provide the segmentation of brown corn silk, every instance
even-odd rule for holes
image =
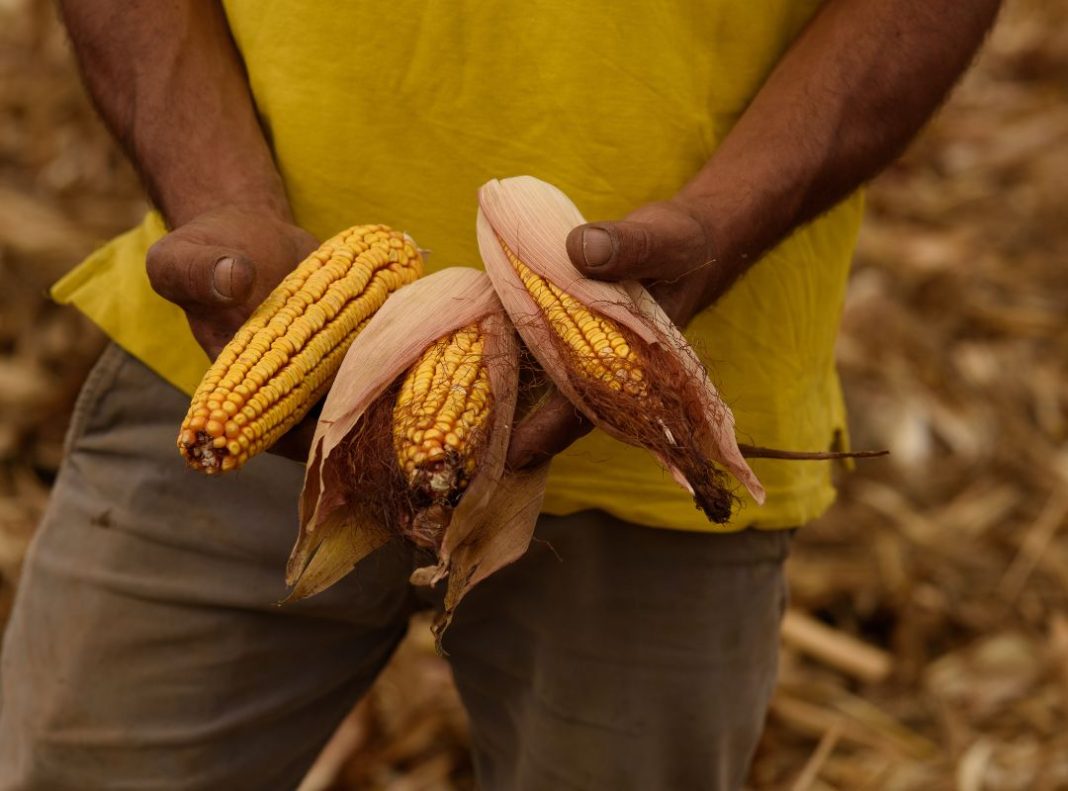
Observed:
[[[422,258],[412,239],[383,225],[353,226],[326,241],[286,276],[237,332],[205,374],[194,395],[178,436],[178,449],[191,468],[210,474],[237,469],[253,456],[266,449],[304,417],[330,385],[350,344],[389,294],[422,275]]]
[[[312,444],[300,506],[300,532],[286,571],[294,600],[320,592],[352,570],[363,557],[397,536],[434,552],[434,561],[412,574],[414,583],[431,584],[448,577],[443,625],[466,591],[497,569],[521,556],[530,542],[544,490],[545,468],[521,475],[505,474],[504,464],[518,387],[518,345],[515,333],[486,275],[476,269],[452,268],[421,279],[390,298],[350,348],[323,407]],[[478,389],[484,395],[476,400],[467,396]]]
[[[569,231],[586,220],[562,191],[535,178],[524,176],[487,182],[479,191],[478,240],[487,273],[524,341],[554,383],[595,425],[624,442],[649,449],[713,522],[727,522],[734,502],[721,467],[735,476],[759,505],[764,499],[764,489],[740,453],[734,432],[734,417],[718,395],[697,355],[648,292],[637,283],[608,283],[584,278],[571,263],[565,248]]]

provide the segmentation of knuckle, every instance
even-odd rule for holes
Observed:
[[[652,244],[651,236],[646,228],[641,223],[629,223],[618,228],[618,245],[619,259],[616,263],[627,265],[638,265],[643,264],[648,260]]]
[[[634,235],[634,258],[637,262],[644,263],[648,261],[652,251],[652,239],[648,229],[643,226],[639,226]]]
[[[204,301],[204,273],[199,249],[184,240],[168,235],[159,240],[147,250],[145,262],[147,275],[151,285],[157,293],[172,302],[184,306]]]
[[[170,252],[169,237],[165,237],[148,248],[146,255],[146,269],[149,280],[154,289],[161,293],[170,291],[173,286],[173,279],[174,259]]]
[[[697,255],[699,255],[705,263],[714,260],[715,254],[714,241],[707,221],[699,210],[687,203],[682,208],[684,215],[692,225],[692,243]]]

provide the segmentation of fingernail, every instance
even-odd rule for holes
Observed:
[[[235,262],[233,258],[225,257],[216,261],[213,270],[213,287],[216,292],[225,299],[233,299],[233,278]]]
[[[583,257],[587,266],[593,268],[602,266],[609,262],[613,254],[613,247],[611,237],[607,231],[599,228],[588,228],[583,231],[582,241]]]

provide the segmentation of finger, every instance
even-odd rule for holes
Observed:
[[[226,307],[243,304],[252,292],[255,279],[255,268],[245,255],[230,248],[192,242],[171,234],[160,240],[149,249],[146,259],[147,272],[154,290],[166,299],[184,307]]]
[[[548,398],[544,404],[521,421],[513,430],[508,451],[507,464],[509,469],[517,471],[537,466],[568,447],[575,441],[591,431],[594,426],[557,390]]]
[[[643,214],[636,213],[632,218],[617,222],[599,222],[579,226],[571,231],[567,239],[567,249],[572,262],[584,275],[601,280],[674,280],[694,270],[709,259],[709,243],[703,226],[686,212],[662,208],[652,208]]]
[[[202,314],[198,315],[186,313],[194,337],[207,354],[209,359],[213,361],[217,358],[243,321],[242,316],[231,311],[227,311],[221,314],[217,311],[207,315]]]

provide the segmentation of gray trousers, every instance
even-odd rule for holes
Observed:
[[[260,457],[232,477],[208,478],[185,470],[173,444],[187,399],[114,345],[94,368],[79,398],[68,439],[68,452],[46,513],[30,550],[3,646],[0,709],[0,789],[293,789],[344,714],[369,687],[405,633],[411,614],[438,602],[406,584],[418,558],[400,541],[383,547],[334,588],[299,604],[281,607],[284,562],[294,539],[301,465],[276,457]],[[746,532],[721,537],[635,527],[599,512],[542,518],[530,553],[474,590],[461,606],[444,642],[470,721],[479,784],[483,789],[735,789],[743,782],[775,680],[778,630],[785,594],[782,566],[790,542],[787,532]]]

